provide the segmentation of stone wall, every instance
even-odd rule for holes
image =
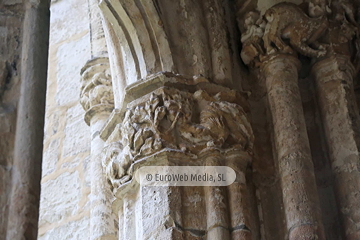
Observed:
[[[88,239],[89,229],[89,216],[90,206],[89,202],[90,186],[89,174],[90,156],[90,130],[84,120],[84,111],[79,103],[80,71],[91,55],[88,7],[88,0],[61,0],[52,2],[51,7],[50,42],[49,56],[48,79],[43,161],[41,187],[42,185],[41,195],[39,229],[39,239],[43,240],[48,239]]]
[[[46,117],[39,239],[150,239],[184,239],[195,235],[200,239],[252,239],[359,239],[359,168],[359,116],[352,84],[355,69],[350,60],[350,45],[357,38],[347,1],[334,1],[331,6],[335,14],[316,19],[318,13],[325,14],[321,0],[290,0],[285,4],[275,6],[281,0],[265,0],[207,1],[202,4],[193,0],[173,1],[101,1],[100,5],[104,20],[104,32],[100,30],[98,14],[87,14],[97,4],[97,0],[55,0],[52,4],[48,91]],[[203,188],[200,193],[184,188],[148,189],[129,184],[132,172],[123,165],[124,159],[134,161],[140,158],[147,164],[172,163],[189,157],[185,153],[199,154],[198,160],[218,163],[218,160],[243,162],[237,166],[243,178],[227,189]],[[220,101],[225,106],[239,105],[236,123],[251,126],[247,143],[243,145],[234,141],[242,138],[227,135],[236,124],[221,123],[218,130],[226,136],[222,141],[208,134],[207,130],[206,104],[214,106]],[[162,103],[158,110],[164,112],[164,116],[150,124],[154,130],[133,116],[137,110]],[[103,32],[107,39],[116,110],[109,116],[109,89],[106,54]],[[290,45],[266,29],[282,29],[276,23],[292,22],[295,30],[290,32]],[[115,200],[112,210],[118,215],[119,225],[112,219],[107,182],[111,182]],[[325,43],[330,39],[332,50],[324,45],[312,45],[302,39],[310,39]],[[79,88],[84,99],[88,126],[84,122],[84,112],[79,103]],[[172,102],[184,102],[177,110],[165,108]],[[341,33],[346,41],[337,43],[337,35]],[[81,75],[84,84],[80,87],[80,69],[85,65]],[[302,19],[302,25],[296,25],[296,18]],[[349,32],[336,32],[345,26]],[[200,139],[185,139],[192,134]],[[127,140],[136,138],[138,142],[133,144]],[[326,76],[336,76],[330,83]],[[343,17],[345,24],[340,25],[339,17]],[[194,206],[188,203],[192,199],[196,199]],[[195,108],[186,107],[190,101]],[[222,114],[219,107],[215,114]],[[200,198],[201,206],[195,206]],[[317,64],[310,64],[312,58]],[[121,171],[128,174],[119,176]],[[194,214],[201,210],[204,214]],[[105,180],[103,166],[107,175]]]

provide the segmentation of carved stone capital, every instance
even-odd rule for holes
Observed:
[[[354,38],[358,36],[358,25],[355,21],[354,16],[354,9],[349,1],[334,1],[328,6],[322,1],[310,1],[308,8],[308,12],[306,12],[298,6],[292,3],[285,2],[277,4],[266,11],[263,17],[259,12],[255,11],[248,12],[243,19],[239,19],[239,28],[243,31],[241,39],[242,46],[241,56],[245,64],[254,67],[258,66],[269,57],[278,54],[284,54],[296,56],[298,54],[317,59],[329,56],[333,54],[350,55],[354,55],[354,50],[359,48],[360,44],[356,40],[356,45],[352,43]]]
[[[81,81],[80,102],[86,112],[85,119],[86,123],[89,124],[91,119],[96,113],[106,111],[111,112],[114,106],[114,99],[112,87],[112,82],[110,72],[110,68],[108,58],[96,58],[87,62],[85,66],[81,69]]]
[[[247,13],[243,22],[243,27],[245,31],[242,35],[241,39],[243,46],[241,56],[245,64],[258,66],[258,62],[262,62],[267,57],[276,54],[281,54],[296,55],[297,52],[309,57],[320,57],[325,55],[326,51],[324,46],[317,43],[318,39],[324,34],[328,26],[328,22],[326,17],[313,18],[309,17],[306,13],[295,4],[286,2],[277,4],[266,11],[262,19],[258,12],[254,11]]]
[[[131,179],[130,167],[134,163],[148,159],[162,152],[170,152],[186,156],[182,161],[189,164],[191,159],[204,158],[204,154],[209,151],[225,152],[233,150],[252,154],[254,137],[251,126],[246,113],[247,108],[244,97],[238,92],[212,83],[201,77],[192,78],[166,73],[162,73],[128,87],[127,91],[128,97],[124,98],[129,100],[125,109],[119,111],[111,117],[101,134],[109,145],[108,150],[104,153],[105,157],[103,163],[104,168],[109,170],[108,178],[114,188],[116,184],[120,186]],[[133,91],[143,95],[134,99]],[[111,175],[111,170],[117,173]]]

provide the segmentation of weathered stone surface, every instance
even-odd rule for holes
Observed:
[[[57,1],[51,4],[51,19],[50,44],[54,44],[71,39],[75,35],[89,30],[88,4],[88,2],[83,0],[72,0],[68,1],[60,0],[62,1]],[[77,60],[82,60],[81,56]]]
[[[15,5],[23,2],[21,1],[23,0],[5,0],[2,2],[6,5]]]
[[[7,230],[8,218],[8,212],[10,201],[12,172],[14,148],[17,113],[17,106],[20,96],[20,87],[19,83],[20,75],[20,60],[22,41],[21,37],[23,33],[22,26],[23,22],[24,8],[22,1],[15,0],[13,1],[5,0],[0,3],[0,91],[0,176],[0,184],[1,188],[0,199],[0,239],[5,239]]]
[[[72,102],[77,102],[79,98],[79,94],[78,90],[80,87],[79,74],[80,70],[90,56],[89,50],[90,44],[90,38],[89,34],[85,34],[79,39],[73,40],[60,46],[57,53],[57,85],[56,100],[58,105],[63,105],[68,104]]]
[[[319,202],[315,182],[309,144],[301,102],[300,94],[297,83],[298,60],[291,56],[279,55],[264,64],[264,75],[268,92],[269,106],[273,115],[275,146],[279,163],[279,171],[282,183],[283,193],[283,199],[287,224],[287,228],[289,232],[296,226],[306,223],[312,227],[314,233],[321,239],[325,239],[324,230],[321,221],[321,216]],[[301,236],[291,235],[292,239],[296,239]]]
[[[63,142],[62,151],[62,158],[66,157],[73,156],[77,155],[78,153],[85,152],[89,150],[90,140],[90,135],[89,128],[85,123],[82,118],[78,118],[77,120],[73,122],[69,122],[66,126],[64,131],[65,133],[65,137]]]
[[[313,67],[313,73],[315,78],[318,103],[321,107],[321,113],[331,161],[331,165],[335,179],[336,197],[340,210],[340,214],[346,235],[349,239],[360,234],[360,188],[360,169],[359,165],[360,135],[360,120],[359,111],[356,105],[356,99],[353,87],[353,82],[354,68],[348,55],[334,55],[316,63]],[[346,40],[343,47],[348,48]]]
[[[0,165],[0,215],[2,216],[0,219],[0,233],[5,235],[6,231],[7,222],[8,210],[8,197],[10,193],[9,185],[10,187],[11,185],[11,173],[10,168],[2,165]]]
[[[77,171],[82,196],[71,203],[80,206],[73,217],[65,212],[62,222],[49,224],[43,221],[41,239],[94,239],[102,237],[109,239],[265,239],[269,240],[290,239],[325,239],[322,223],[326,224],[326,239],[339,239],[345,233],[349,239],[359,239],[356,225],[360,215],[358,209],[358,172],[356,138],[357,131],[354,100],[344,101],[352,88],[343,82],[330,81],[322,91],[310,92],[303,86],[314,79],[307,76],[311,67],[309,58],[328,57],[332,54],[351,54],[355,60],[357,31],[351,0],[333,0],[327,8],[322,0],[258,1],[237,0],[239,9],[233,8],[234,1],[207,1],[203,4],[189,0],[172,1],[100,1],[105,19],[105,33],[109,46],[110,68],[112,76],[105,74],[106,81],[101,82],[88,75],[83,85],[82,102],[88,112],[86,118],[90,129],[81,124],[84,112],[79,105],[79,69],[91,58],[103,57],[106,50],[97,8],[97,0],[88,1],[90,10],[90,34],[88,35],[87,3],[83,1],[62,1],[53,1],[52,41],[55,54],[49,88],[55,101],[50,100],[45,153],[48,157],[55,153],[56,139],[60,139],[59,169],[44,177],[43,184],[73,179],[72,173],[64,177],[64,171]],[[233,95],[232,90],[249,91],[251,104],[250,111],[255,139],[250,156],[236,155],[231,162],[239,162],[237,183],[226,189],[179,188],[174,191],[141,188],[132,183],[129,168],[133,164],[158,164],[166,159],[173,164],[189,161],[192,157],[210,149],[228,150],[236,143],[246,148],[243,140],[248,134],[235,134],[234,128],[225,129],[231,118],[225,118],[224,109],[235,103],[226,98]],[[92,108],[97,105],[108,104],[111,85],[114,86],[116,109],[101,133],[101,129],[111,108]],[[111,182],[111,188],[118,190],[113,208],[119,221],[113,221],[108,207],[112,197],[108,195],[107,180]],[[229,86],[225,91],[218,91],[219,85],[213,85],[204,90],[196,85],[206,78],[210,82]],[[149,75],[160,71],[178,73],[183,75],[164,73],[161,83],[147,82]],[[104,143],[99,137],[100,132],[107,145],[101,157],[105,158],[103,169],[98,158]],[[239,10],[241,43],[235,27],[235,13]],[[229,163],[230,155],[222,150],[220,160]],[[215,96],[217,92],[228,103],[213,107],[220,101]],[[239,64],[239,52],[250,73]],[[233,124],[244,130],[243,118]],[[337,212],[346,217],[341,228]],[[89,221],[88,233],[84,233],[83,221]],[[328,152],[334,160],[332,171],[328,160]],[[332,186],[336,186],[337,206],[333,195]],[[324,90],[333,90],[332,94],[318,94]],[[336,84],[340,84],[343,91],[335,92]],[[328,74],[343,80],[342,74]],[[317,197],[320,192],[322,216]],[[348,107],[352,113],[344,120]],[[243,109],[246,115],[248,108],[237,102]],[[204,165],[204,157],[195,160]],[[160,85],[168,90],[157,91]],[[51,161],[44,168],[53,168]],[[5,132],[12,126],[4,124]],[[348,124],[351,131],[343,130]],[[181,78],[183,82],[170,82]],[[60,105],[57,115],[55,105]],[[75,234],[64,232],[67,228]],[[279,55],[285,58],[277,62]],[[227,112],[236,112],[234,107]],[[120,230],[116,238],[116,227]],[[336,176],[334,185],[332,174]]]
[[[90,165],[91,160],[91,156],[90,155],[86,157],[85,157],[83,161],[83,170],[85,177],[85,185],[88,187],[90,187],[91,182]]]
[[[111,123],[112,129],[119,132],[114,134],[121,137],[111,142],[104,151],[103,164],[108,181],[112,184],[112,188],[116,189],[131,179],[130,166],[138,160],[152,155],[162,151],[169,151],[180,152],[195,156],[208,149],[240,149],[245,152],[252,153],[253,143],[253,135],[251,126],[242,103],[242,97],[238,92],[210,83],[204,78],[187,79],[181,76],[175,76],[170,73],[162,74],[160,73],[138,84],[134,85],[131,91],[144,92],[143,96],[127,104],[127,110],[122,122]],[[120,124],[120,129],[115,128],[114,124]],[[167,82],[175,86],[163,86]],[[129,89],[128,95],[132,94]]]
[[[56,165],[60,157],[60,141],[59,139],[55,139],[50,142],[48,147],[46,149],[43,154],[44,159],[46,159],[47,160],[43,162],[42,169],[42,177],[43,177],[51,173],[56,169]]]
[[[52,229],[48,231],[44,234],[40,236],[39,236],[38,240],[65,240],[63,239],[72,240],[85,239],[89,239],[89,219],[86,217],[82,219],[77,221],[72,221],[65,224],[59,227]]]
[[[79,177],[79,174],[76,170],[72,173],[66,172],[62,174],[54,180],[50,180],[42,184],[41,206],[40,211],[40,220],[39,224],[42,225],[46,223],[56,223],[61,221],[71,216],[76,214],[80,206],[78,205],[82,195],[81,190],[81,181]]]
[[[76,122],[79,118],[83,117],[83,116],[85,113],[81,105],[82,104],[75,104],[75,105],[67,109],[66,114],[66,121],[70,123],[72,122]],[[57,123],[53,124],[56,125],[56,124]]]
[[[110,66],[107,58],[95,58],[89,61],[88,61],[86,65],[82,68],[81,73],[82,76],[81,81],[80,98],[80,102],[83,107],[85,111],[88,111],[96,106],[101,105],[114,105],[114,98],[113,93],[112,80],[110,72]]]
[[[301,8],[296,5],[291,3],[283,2],[276,5],[267,10],[263,16],[266,21],[262,20],[258,12],[250,12],[245,16],[244,25],[246,32],[241,39],[243,46],[241,56],[245,64],[253,64],[258,65],[257,61],[262,61],[268,55],[276,53],[289,54],[291,55],[297,52],[309,57],[323,57],[326,53],[325,45],[322,45],[317,42],[324,34],[328,26],[328,22],[326,17],[315,19],[308,16]],[[316,43],[317,49],[310,47],[311,45]],[[285,39],[288,40],[289,44],[284,42]]]
[[[68,162],[66,162],[62,164],[61,163],[61,168],[63,168],[73,170],[73,168],[77,167],[80,163],[81,165],[81,158],[79,157],[74,157],[76,158],[72,158],[72,160]]]
[[[38,215],[40,193],[41,165],[42,157],[45,103],[47,71],[49,24],[49,1],[39,1],[35,4],[24,2],[23,10],[25,10],[24,23],[17,28],[24,30],[21,35],[21,39],[14,39],[15,45],[21,46],[21,54],[16,55],[21,57],[21,67],[9,57],[10,69],[12,74],[21,73],[21,84],[17,115],[13,163],[11,180],[12,186],[10,198],[6,239],[22,239],[24,238],[35,239],[38,231]],[[12,48],[9,42],[5,48]],[[20,15],[17,20],[21,20]],[[12,7],[9,7],[10,13]]]

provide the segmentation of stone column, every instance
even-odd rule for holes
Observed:
[[[332,55],[317,62],[313,66],[312,71],[316,84],[317,97],[321,112],[322,119],[325,132],[331,160],[331,164],[335,178],[336,195],[345,232],[346,238],[350,240],[360,239],[360,167],[359,163],[360,159],[359,147],[360,133],[360,119],[353,86],[353,78],[355,70],[348,56],[344,55]]]
[[[283,194],[283,200],[288,236],[289,240],[314,239],[325,239],[324,227],[323,227],[314,170],[304,116],[298,82],[298,74],[301,64],[297,57],[297,53],[310,57],[320,57],[326,54],[325,47],[318,43],[328,26],[327,18],[311,18],[296,5],[284,2],[273,6],[265,12],[263,18],[258,11],[249,12],[243,16],[239,16],[239,27],[243,32],[241,40],[243,48],[241,54],[244,63],[250,66],[252,70],[261,69],[259,77],[264,79],[273,128],[274,149],[276,153]],[[314,16],[322,13],[314,10],[322,8],[322,3],[315,5],[309,3],[309,12]],[[310,47],[311,44],[317,45],[317,49]]]
[[[290,55],[280,54],[275,54],[262,63],[262,74],[265,79],[269,104],[273,122],[275,146],[283,192],[283,202],[285,210],[286,221],[288,232],[288,236],[290,240],[311,239],[325,239],[324,231],[321,219],[321,215],[311,155],[300,94],[298,86],[298,71],[300,66],[300,62],[297,58]]]
[[[100,137],[100,131],[104,125],[113,109],[114,104],[108,58],[96,58],[87,62],[81,72],[82,78],[82,84],[80,97],[82,106],[86,110],[85,119],[86,123],[91,127],[91,164],[90,168],[91,180],[91,191],[90,232],[90,239],[96,240],[107,239],[105,240],[117,239],[116,221],[112,212],[111,205],[112,195],[106,184],[106,180],[103,171],[101,161],[100,154],[104,146],[104,142]]]
[[[207,217],[207,239],[210,240],[215,239],[230,240],[229,221],[229,210],[227,202],[227,196],[226,187],[220,186],[204,186],[205,197]],[[222,157],[220,153],[215,150],[211,149],[201,154],[201,158],[205,159],[206,166],[219,166],[222,161]]]
[[[46,0],[38,1],[26,1],[26,11],[24,20],[22,44],[21,75],[21,94],[18,109],[16,134],[15,139],[14,162],[12,172],[12,188],[6,239],[10,240],[37,239],[41,173],[45,107],[48,50],[49,30],[49,7],[50,1]]]
[[[228,166],[235,170],[237,177],[235,182],[228,187],[228,192],[229,210],[231,234],[232,239],[253,240],[253,231],[256,231],[251,224],[253,218],[255,218],[254,213],[251,209],[251,206],[249,202],[249,191],[247,187],[246,171],[252,160],[252,156],[245,152],[239,151],[232,151],[228,153]]]
[[[119,222],[123,224],[121,236],[126,238],[149,239],[232,239],[230,232],[234,232],[233,239],[246,234],[249,240],[252,233],[242,233],[250,230],[249,215],[253,212],[245,203],[248,198],[245,183],[245,170],[251,158],[247,153],[252,151],[253,141],[252,129],[242,106],[245,102],[242,96],[236,91],[211,83],[207,79],[189,78],[178,74],[160,73],[127,87],[123,108],[119,110],[118,117],[112,116],[100,135],[106,139],[108,145],[104,152],[103,164],[110,187],[117,199],[114,203],[114,212],[121,213]],[[238,183],[234,187],[216,186],[206,186],[200,183],[195,187],[163,186],[140,186],[134,178],[137,170],[143,166],[229,166],[234,168],[238,174]],[[192,116],[198,116],[198,122]],[[231,200],[228,199],[228,192]]]
[[[98,4],[99,0],[88,0],[89,7],[90,27],[91,55],[91,59],[82,70],[82,77],[83,83],[81,95],[81,103],[86,111],[85,120],[91,129],[91,163],[90,167],[91,171],[91,197],[90,226],[90,239],[97,240],[107,239],[105,240],[117,239],[116,215],[112,214],[111,203],[113,198],[110,190],[108,190],[104,173],[102,166],[100,153],[102,152],[104,146],[104,142],[99,135],[100,131],[105,124],[114,107],[114,101],[112,85],[112,79],[110,75],[110,68],[106,43],[101,13]]]

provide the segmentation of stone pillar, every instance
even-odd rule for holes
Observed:
[[[41,0],[39,1],[26,1],[26,10],[23,29],[21,69],[21,94],[18,109],[14,156],[14,162],[12,172],[12,187],[6,238],[8,240],[37,239],[40,190],[44,124],[47,69],[49,30],[49,0]]]
[[[108,144],[104,151],[103,165],[110,187],[117,198],[113,206],[114,212],[121,213],[119,221],[123,226],[119,235],[124,238],[149,239],[188,239],[192,237],[208,239],[230,239],[233,231],[233,239],[245,235],[251,240],[249,215],[253,212],[246,204],[248,196],[246,187],[245,170],[251,158],[248,152],[252,152],[253,138],[251,126],[241,104],[245,103],[241,95],[233,90],[211,83],[206,78],[189,78],[178,74],[160,73],[127,87],[123,108],[118,110],[118,116],[112,115],[101,134]],[[230,166],[238,173],[237,184],[231,187],[217,186],[180,187],[176,186],[140,186],[134,178],[137,170],[143,166]],[[190,211],[195,206],[198,215]],[[185,217],[183,213],[194,214]],[[198,122],[192,116],[198,116]]]
[[[112,194],[107,187],[105,176],[103,172],[100,155],[104,146],[104,142],[100,137],[100,131],[104,125],[113,109],[114,104],[108,58],[96,58],[87,62],[81,72],[82,78],[82,84],[80,97],[82,106],[86,110],[85,119],[86,123],[91,127],[91,164],[90,168],[91,180],[91,197],[90,226],[90,239],[97,240],[107,239],[105,240],[117,239],[116,223],[111,207]]]
[[[322,222],[314,169],[307,133],[300,92],[298,85],[298,74],[301,64],[297,56],[301,54],[308,57],[318,58],[326,54],[325,46],[317,41],[324,35],[329,24],[325,17],[311,18],[301,9],[296,4],[284,2],[275,5],[266,11],[262,18],[260,12],[254,11],[249,12],[243,16],[239,16],[239,27],[242,32],[242,49],[241,56],[245,64],[249,65],[254,74],[260,68],[259,78],[264,80],[273,128],[274,149],[276,153],[283,194],[283,200],[288,236],[289,240],[310,239],[325,239],[325,234]],[[315,16],[322,13],[323,4],[320,2],[315,4],[311,2],[309,6],[309,14]]]
[[[89,6],[90,25],[91,59],[82,70],[82,77],[83,83],[81,95],[81,103],[86,111],[85,120],[91,129],[91,200],[90,223],[90,239],[97,240],[105,239],[109,240],[117,238],[116,216],[112,213],[111,204],[113,198],[111,193],[107,188],[105,176],[102,167],[100,154],[104,146],[104,142],[99,135],[100,131],[106,122],[114,107],[114,101],[112,85],[108,55],[101,14],[98,6],[99,0],[88,0]]]
[[[321,110],[321,114],[331,160],[331,164],[335,178],[336,195],[345,232],[346,238],[350,240],[360,239],[360,169],[359,160],[360,120],[353,85],[353,78],[355,70],[348,56],[344,55],[332,55],[313,64],[312,72],[316,83],[317,98]]]
[[[227,202],[227,191],[226,187],[220,186],[204,186],[207,217],[207,240],[217,239],[230,240],[229,221],[229,210]],[[220,153],[215,150],[211,149],[206,151],[201,154],[201,158],[205,159],[206,166],[219,166],[222,161],[222,157]]]
[[[310,239],[325,239],[324,231],[321,219],[321,215],[311,155],[300,94],[298,86],[298,72],[300,65],[299,60],[293,56],[281,54],[276,54],[262,63],[262,74],[265,79],[270,110],[271,112],[274,130],[274,139],[283,191],[283,199],[289,239],[291,240]]]
[[[247,189],[246,170],[250,165],[252,160],[252,156],[248,153],[243,152],[239,151],[233,151],[228,154],[228,166],[235,170],[237,177],[235,182],[228,187],[228,193],[230,223],[231,235],[231,239],[253,240],[253,231],[256,231],[252,225],[252,218],[255,218],[254,213],[251,209],[251,206],[249,201],[250,195],[248,187]]]

